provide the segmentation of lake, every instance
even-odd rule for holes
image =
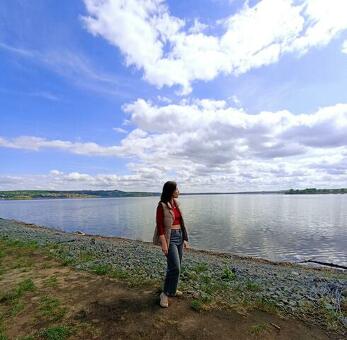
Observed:
[[[298,261],[304,259],[313,259],[347,266],[347,195],[298,195],[242,194],[224,195],[186,195],[179,197],[189,234],[191,247],[210,250],[225,251],[241,255],[246,255],[274,260]],[[159,197],[136,197],[130,198],[69,199],[20,201],[0,201],[0,217],[18,220],[72,232],[78,230],[86,233],[122,237],[146,241],[151,241],[155,224],[155,211]]]

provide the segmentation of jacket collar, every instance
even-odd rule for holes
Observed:
[[[171,210],[173,209],[173,206],[170,201],[168,201],[168,205]]]
[[[168,202],[167,206],[168,204],[170,214],[173,216],[174,219],[175,217],[173,210],[173,207],[170,201],[168,201]],[[176,205],[177,206],[178,206],[177,202],[174,198],[174,201]]]
[[[174,199],[174,203],[177,208],[179,208],[179,204],[177,200],[174,198],[173,201]],[[168,205],[170,208],[171,209],[173,209],[173,207],[170,201],[169,200]]]

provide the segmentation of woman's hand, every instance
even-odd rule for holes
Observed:
[[[162,249],[163,254],[166,256],[168,255],[168,248],[166,242],[163,242],[161,247]]]
[[[162,251],[165,256],[167,256],[168,252],[168,246],[164,235],[160,235],[160,239]]]
[[[183,243],[184,249],[189,249],[190,247],[188,241],[185,241],[184,239],[184,245]]]

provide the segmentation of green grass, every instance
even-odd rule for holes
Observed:
[[[40,299],[39,306],[39,316],[45,318],[46,320],[54,322],[54,321],[58,321],[62,319],[66,313],[66,308],[61,306],[61,304],[59,300],[55,298],[49,296],[45,296]]]
[[[80,251],[79,254],[78,261],[83,263],[92,261],[96,259],[97,258],[93,252],[91,251]]]
[[[31,278],[22,281],[18,284],[16,288],[10,291],[5,293],[1,296],[0,297],[0,304],[1,302],[10,303],[14,303],[27,292],[32,291],[34,291],[36,288]]]
[[[9,312],[11,316],[15,316],[24,309],[24,304],[22,302],[18,301],[16,301],[11,307],[10,311]]]
[[[184,282],[194,282],[198,280],[199,276],[199,274],[194,271],[187,268],[183,268],[180,276],[180,280]]]
[[[259,324],[251,326],[250,330],[250,334],[256,336],[263,334],[268,328],[269,327],[265,324]]]
[[[73,332],[72,328],[67,326],[54,326],[56,327],[52,327],[41,330],[39,334],[43,339],[52,340],[64,340],[68,338]]]
[[[29,257],[25,257],[19,254],[18,253],[18,258],[17,258],[10,264],[9,269],[27,268],[29,267],[29,268],[35,265],[35,261],[31,258]]]
[[[25,292],[32,291],[34,291],[36,287],[35,286],[34,281],[33,283],[32,279],[28,278],[19,283],[16,289],[16,292],[18,296],[22,296]]]
[[[199,297],[197,298],[192,300],[191,303],[191,307],[196,311],[206,310],[207,309],[209,304],[213,301],[213,297],[209,292],[201,291]]]
[[[341,327],[341,323],[339,319],[343,317],[346,317],[346,313],[341,312],[337,312],[330,302],[327,298],[321,298],[318,302],[319,313],[324,320],[326,324],[327,329],[332,331],[336,331],[337,330]]]
[[[246,281],[245,288],[250,291],[254,292],[261,291],[261,288],[259,284],[255,282],[250,281],[252,280],[247,280],[249,281]]]
[[[45,286],[54,288],[57,287],[58,282],[57,281],[57,277],[55,276],[51,276],[47,278],[44,282]]]
[[[59,247],[59,244],[55,243],[50,243],[43,246],[44,247],[51,251],[59,249],[60,245]]]
[[[113,268],[110,273],[110,276],[114,278],[125,279],[129,278],[130,276],[130,274],[126,271],[122,269]]]
[[[110,274],[112,270],[112,266],[107,264],[97,264],[92,267],[92,271],[96,274],[99,275],[103,275]]]
[[[5,303],[10,306],[6,313],[7,316],[14,317],[24,309],[24,304],[21,300],[21,297],[25,295],[26,292],[34,291],[36,288],[32,280],[31,279],[27,279],[20,282],[15,289],[5,293],[1,296],[0,297],[0,303]]]
[[[273,314],[277,314],[278,312],[275,302],[264,297],[263,297],[256,299],[254,303],[254,306],[260,310]]]
[[[236,274],[228,268],[225,268],[223,271],[222,276],[221,274],[221,279],[225,281],[231,281],[235,280],[236,276]]]
[[[194,268],[193,266],[192,270],[199,274],[200,273],[204,272],[208,270],[208,264],[205,262],[200,262],[202,263],[198,263]]]
[[[38,249],[38,243],[35,241],[28,241],[26,242],[18,240],[12,240],[5,237],[0,237],[0,263],[3,262],[3,258],[8,255],[15,257],[11,261],[6,263],[8,268],[9,269],[13,269],[31,267],[36,263],[29,255],[33,252],[31,251]]]
[[[71,266],[77,264],[76,259],[73,258],[69,256],[64,256],[60,258],[62,262],[62,265],[65,266]]]
[[[92,264],[86,267],[89,272],[99,275],[105,275],[114,278],[120,279],[129,285],[129,287],[144,287],[158,283],[156,280],[148,279],[145,272],[143,275],[125,270],[121,268],[116,268],[109,264]],[[64,266],[68,266],[88,263],[89,262],[94,261],[99,258],[97,258],[92,251],[80,251],[76,257],[72,257],[65,245],[57,245],[51,244],[46,246],[45,246],[52,257],[58,259]]]
[[[39,244],[35,241],[23,241],[14,239],[10,239],[6,237],[1,237],[0,240],[1,243],[3,243],[3,247],[4,246],[11,249],[16,248],[21,248],[29,250],[34,250],[39,248]]]
[[[202,300],[198,299],[193,299],[191,302],[191,306],[194,310],[199,312],[204,309],[204,304]]]
[[[0,314],[0,340],[8,340],[7,336],[5,334],[5,330],[3,322],[4,320],[4,316],[1,312]]]

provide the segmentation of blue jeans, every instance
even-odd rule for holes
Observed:
[[[170,243],[168,248],[167,263],[167,267],[166,276],[164,284],[164,293],[169,296],[175,296],[181,269],[181,264],[183,252],[183,237],[181,229],[171,229]]]

